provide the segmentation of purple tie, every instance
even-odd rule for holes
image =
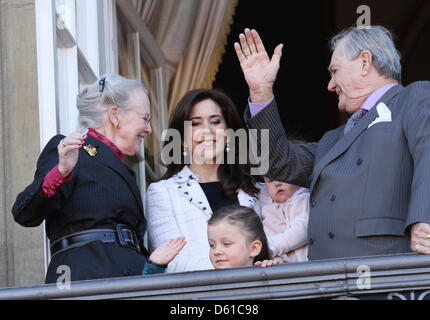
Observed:
[[[355,112],[348,120],[344,129],[344,134],[345,134],[351,130],[362,117],[366,114],[367,110],[362,108],[361,108]]]

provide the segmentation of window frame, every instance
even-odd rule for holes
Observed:
[[[115,73],[118,69],[118,64],[116,22],[116,0],[35,0],[36,28],[36,38],[38,79],[40,147],[41,152],[52,137],[57,134],[67,135],[76,130],[78,113],[76,106],[76,96],[82,89],[95,81],[104,73]],[[49,240],[46,233],[45,222],[43,223],[45,274],[50,260]]]
[[[80,91],[106,73],[118,73],[117,8],[126,16],[128,25],[134,30],[129,39],[133,44],[130,54],[134,54],[136,69],[136,79],[141,79],[140,64],[141,60],[150,70],[150,82],[157,101],[157,108],[152,108],[152,116],[154,159],[160,159],[161,147],[160,135],[167,127],[167,88],[165,76],[166,64],[163,52],[147,27],[137,13],[135,8],[130,0],[35,0],[36,29],[39,107],[40,149],[41,151],[52,137],[57,134],[67,135],[77,129],[77,119],[76,96]],[[137,156],[139,162],[134,166],[138,174],[138,183],[140,187],[143,203],[145,203],[146,185],[145,171],[148,170],[153,176],[160,177],[166,169],[156,161],[154,170],[145,162],[144,141],[140,152]],[[45,273],[50,260],[49,240],[46,234],[45,222],[43,222]]]

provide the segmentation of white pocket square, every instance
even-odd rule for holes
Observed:
[[[387,106],[383,103],[381,101],[376,107],[378,113],[378,117],[367,127],[369,128],[375,124],[379,123],[380,122],[390,122],[392,121],[391,112]]]

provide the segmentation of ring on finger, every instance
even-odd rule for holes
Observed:
[[[430,239],[430,235],[429,233],[426,237],[426,239]]]
[[[65,147],[66,147],[66,144],[65,139],[62,139],[61,142],[62,146]]]

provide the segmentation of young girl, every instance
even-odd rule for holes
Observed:
[[[271,259],[262,223],[259,217],[252,208],[239,206],[228,206],[220,209],[208,220],[208,240],[210,248],[210,259],[215,269],[252,266],[258,262],[265,261]]]
[[[272,181],[265,177],[266,189],[270,199],[263,202],[271,202],[262,206],[261,213],[261,218],[269,243],[271,252],[276,263],[286,263],[307,261],[307,253],[308,249],[307,242],[307,228],[309,213],[309,190],[298,186],[282,182]]]

